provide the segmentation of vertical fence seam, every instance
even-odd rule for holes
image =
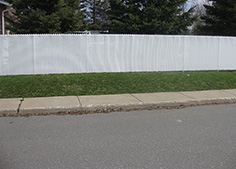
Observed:
[[[183,49],[184,47],[183,56],[183,72],[185,72],[185,62],[186,48],[186,38],[182,38],[184,39],[184,43],[183,47],[184,45]]]
[[[2,46],[3,50],[3,64],[2,63],[3,67],[3,71],[4,73],[5,72],[5,76],[6,75],[8,75],[10,69],[9,66],[10,66],[9,61],[9,38],[6,38],[9,36],[3,36],[3,48]],[[4,64],[6,65],[7,66],[4,66]],[[5,70],[5,71],[4,70],[4,67],[5,67]]]
[[[218,50],[217,63],[217,71],[221,70],[219,69],[220,63],[220,55],[221,49],[220,51],[221,45],[221,38],[219,38],[218,41]]]
[[[34,74],[36,74],[36,70],[35,65],[36,67],[35,60],[35,53],[36,55],[35,46],[35,37],[33,34],[32,38],[33,42],[33,70]]]
[[[86,49],[86,64],[85,62],[86,66],[86,73],[89,73],[88,68],[89,52],[89,45],[88,40],[89,38],[88,37],[90,36],[86,35],[86,44],[87,42]]]

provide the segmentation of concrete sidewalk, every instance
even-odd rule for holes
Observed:
[[[174,92],[154,93],[132,94],[106,95],[84,96],[77,96],[55,97],[26,98],[0,99],[0,115],[24,115],[56,113],[67,112],[94,111],[109,110],[107,109],[118,110],[120,109],[125,110],[139,109],[162,108],[168,107],[187,106],[191,106],[211,104],[228,103],[236,103],[236,89],[231,89],[227,90],[214,90],[204,91],[182,92]]]

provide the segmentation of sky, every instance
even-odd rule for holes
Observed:
[[[204,4],[209,4],[208,0],[188,0],[188,1],[185,6],[186,10],[189,10],[191,7],[196,6],[196,10],[200,10],[204,12],[205,11]]]
[[[194,6],[194,5],[198,6],[203,7],[204,4],[209,4],[208,0],[188,0],[187,5],[190,6]]]

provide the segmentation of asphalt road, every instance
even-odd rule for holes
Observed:
[[[39,169],[48,168],[52,169],[57,168],[65,169],[76,168],[81,169],[85,168],[108,169],[124,168],[171,169],[236,169],[236,104],[231,105],[220,105],[197,107],[174,110],[148,111],[132,112],[119,112],[107,114],[99,114],[72,116],[59,116],[33,117],[25,118],[17,117],[0,118],[0,169]]]

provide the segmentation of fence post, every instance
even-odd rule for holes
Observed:
[[[10,64],[9,66],[9,36],[2,36],[3,40],[2,53],[2,75],[12,75],[12,72],[8,72],[10,71],[9,68]]]
[[[183,37],[184,42],[183,45],[183,72],[185,72],[185,62],[186,48],[186,39],[187,38]]]
[[[217,69],[218,73],[220,69],[220,55],[221,49],[220,51],[221,45],[221,39],[219,36],[218,43],[218,50],[217,63]]]
[[[85,34],[87,35],[82,35],[85,36],[86,36],[86,73],[89,73],[88,68],[88,62],[90,58],[89,57],[89,35]]]
[[[33,52],[33,73],[36,74],[36,70],[35,65],[36,67],[35,60],[35,52],[36,54],[35,47],[35,37],[36,36],[32,35],[32,44],[33,50],[32,48]]]

